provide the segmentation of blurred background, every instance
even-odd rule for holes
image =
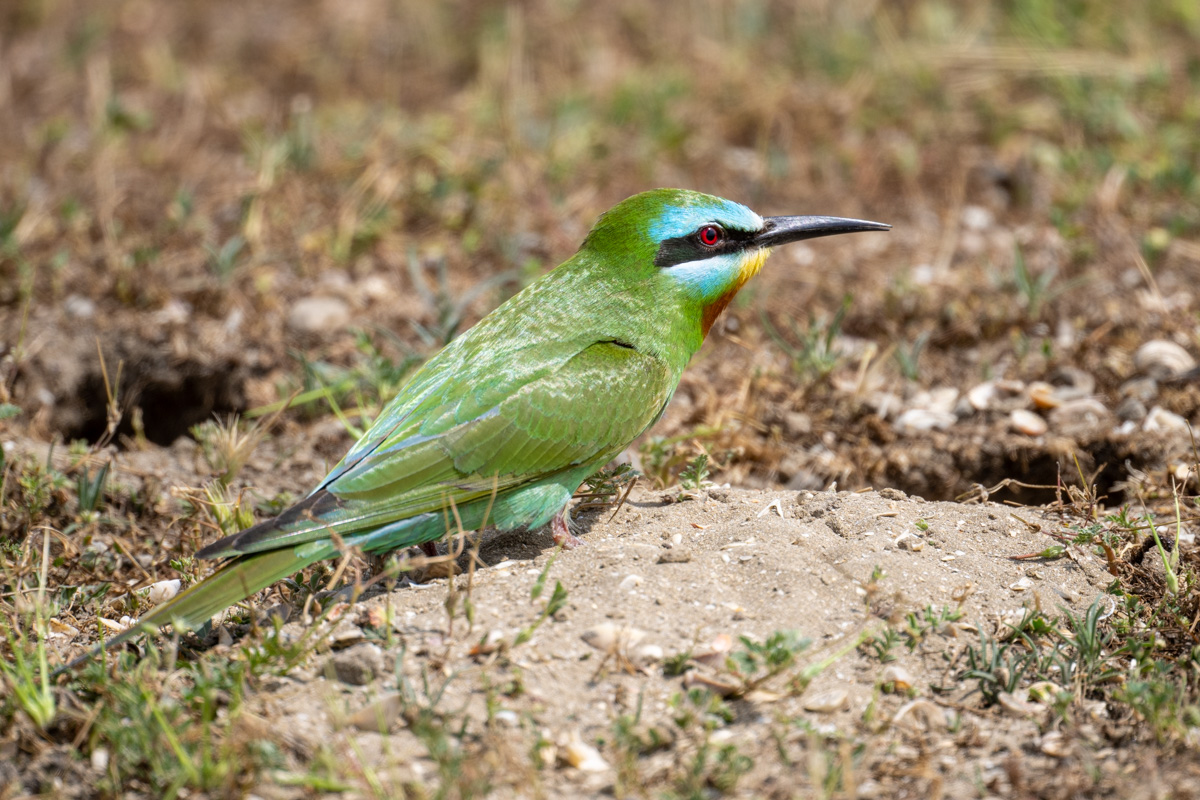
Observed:
[[[893,486],[944,498],[1009,477],[1049,485],[1069,452],[1119,501],[1135,481],[1171,468],[1200,406],[1194,379],[1200,252],[1200,9],[1193,0],[1086,2],[773,2],[769,0],[449,2],[346,0],[175,3],[34,0],[4,3],[0,18],[0,394],[10,436],[184,453],[218,414],[261,419],[296,394],[276,429],[298,434],[330,465],[419,362],[523,285],[572,254],[598,213],[628,195],[657,186],[685,187],[737,199],[764,214],[833,214],[889,221],[891,234],[828,239],[779,251],[714,330],[663,422],[630,453],[653,484],[666,485],[700,452],[717,481],[799,488]]]

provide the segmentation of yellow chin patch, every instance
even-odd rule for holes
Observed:
[[[770,252],[770,248],[759,248],[745,253],[741,261],[740,268],[740,277],[735,291],[739,290],[748,280],[756,275],[762,268]]]
[[[769,248],[762,248],[746,252],[740,262],[738,274],[733,284],[717,300],[705,307],[702,317],[702,335],[706,336],[715,321],[748,280],[756,275],[762,268],[770,252]]]

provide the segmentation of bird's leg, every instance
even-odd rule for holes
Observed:
[[[436,557],[438,554],[436,541],[422,542],[420,546],[424,554],[429,558]]]
[[[584,544],[583,540],[570,533],[569,503],[563,507],[562,511],[555,515],[551,524],[553,542],[565,549],[573,549]]]

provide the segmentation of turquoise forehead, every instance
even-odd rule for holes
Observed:
[[[689,193],[685,202],[663,207],[658,216],[651,221],[649,229],[651,236],[658,241],[685,236],[692,233],[705,224],[718,223],[727,228],[748,231],[759,231],[763,226],[763,219],[750,209],[738,203],[717,197]]]

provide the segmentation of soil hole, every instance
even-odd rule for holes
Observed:
[[[135,436],[134,418],[139,408],[144,436],[156,445],[168,446],[181,436],[187,436],[192,426],[219,415],[244,411],[245,407],[242,371],[230,364],[204,364],[186,362],[166,369],[127,370],[118,394],[122,415],[115,443],[120,446],[120,436]],[[88,375],[82,382],[70,423],[61,428],[66,440],[83,439],[93,443],[104,434],[107,424],[107,397],[103,375],[98,372]]]

